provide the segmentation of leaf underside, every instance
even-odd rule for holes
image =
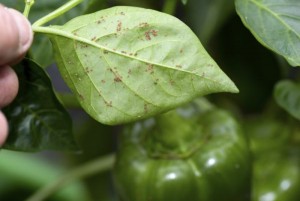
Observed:
[[[268,48],[277,53],[281,55],[288,61],[290,65],[295,66],[300,66],[300,0],[236,0],[236,9],[243,22],[247,28],[251,31],[258,41]]]
[[[77,97],[85,111],[97,120],[105,124],[119,124],[133,121],[155,115],[174,108],[199,96],[217,92],[239,92],[234,84],[221,70],[204,49],[198,39],[189,28],[175,17],[152,10],[132,7],[114,7],[74,19],[63,26],[52,26],[46,29],[53,44],[56,59],[60,72],[68,85]]]
[[[22,63],[15,67],[19,80],[19,91],[17,96],[13,102],[7,107],[5,107],[3,111],[8,119],[10,130],[7,141],[2,148],[21,151],[61,150],[76,150],[77,146],[72,135],[72,124],[71,119],[67,112],[57,99],[53,91],[51,83],[48,77],[41,67],[29,60],[23,60]]]
[[[299,83],[295,83],[289,80],[284,80],[277,83],[277,84],[274,91],[274,95],[275,99],[279,106],[280,106],[285,110],[291,115],[297,119],[300,120],[300,85]]]

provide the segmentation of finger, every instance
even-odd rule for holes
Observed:
[[[0,4],[0,62],[0,66],[10,63],[17,59],[21,56],[25,54],[32,42],[33,35],[30,23],[21,13],[13,9],[6,8]]]
[[[7,137],[8,133],[8,126],[7,121],[5,117],[1,111],[0,113],[0,145],[1,147],[4,143]]]
[[[5,66],[0,68],[0,108],[1,108],[7,105],[16,97],[18,90],[18,86],[19,84],[18,79],[16,74],[12,68],[8,66]]]

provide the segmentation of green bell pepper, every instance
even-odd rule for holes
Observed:
[[[300,151],[300,146],[292,143],[293,139],[293,129],[281,121],[263,117],[261,118],[257,118],[253,121],[248,121],[245,128],[247,135],[249,136],[251,149],[253,153],[254,162],[253,169],[252,201],[299,201],[300,197],[300,157],[299,159]]]
[[[239,125],[232,116],[228,113],[219,109],[213,108],[202,110],[201,104],[194,103],[187,106],[147,120],[139,122],[127,127],[121,137],[119,149],[114,170],[114,178],[117,190],[122,201],[164,201],[168,200],[177,201],[246,201],[250,199],[251,161],[247,141],[244,136]]]

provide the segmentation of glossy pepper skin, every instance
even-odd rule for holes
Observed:
[[[122,136],[120,145],[114,170],[114,178],[117,190],[122,201],[199,201],[245,201],[249,200],[251,169],[251,164],[247,142],[239,126],[235,120],[231,115],[224,111],[214,108],[202,111],[199,104],[190,104],[189,106],[172,111],[154,118],[137,123],[126,128]]]
[[[255,121],[248,122],[245,130],[250,140],[251,149],[253,153],[254,164],[253,167],[253,174],[252,201],[299,201],[300,199],[300,153],[300,149],[299,145],[293,143],[293,130],[283,122],[272,119],[261,118],[263,119],[256,118]]]

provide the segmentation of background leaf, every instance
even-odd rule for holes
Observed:
[[[50,80],[43,70],[36,64],[29,60],[24,60],[21,64],[17,65],[15,69],[18,75],[20,84],[19,92],[15,100],[7,107],[3,110],[9,122],[10,132],[7,140],[3,147],[7,149],[25,151],[36,151],[48,149],[67,150],[76,150],[77,147],[72,135],[72,124],[71,119],[65,109],[56,98],[52,88]]]
[[[188,0],[181,0],[181,1],[185,6],[187,4]]]
[[[274,93],[275,99],[279,106],[280,106],[284,109],[290,114],[297,119],[300,120],[300,85],[299,83],[295,83],[289,80],[283,80],[278,83],[275,87]]]
[[[185,20],[188,24],[195,32],[199,37],[202,43],[206,47],[208,42],[210,41],[217,32],[224,24],[235,10],[234,9],[234,0],[226,0],[228,1],[220,0],[189,0],[187,5],[183,8],[186,10],[185,15]]]
[[[89,15],[78,17],[63,26],[52,26],[43,30],[48,32],[55,49],[56,59],[61,73],[67,84],[76,95],[85,111],[97,120],[106,124],[118,124],[145,118],[174,108],[193,99],[198,96],[216,92],[238,92],[237,88],[205,51],[198,39],[189,28],[175,17],[149,9],[126,7],[114,7]]]
[[[62,175],[67,173],[70,170],[57,164],[50,163],[50,162],[45,160],[45,156],[5,150],[1,150],[0,155],[0,193],[1,201],[23,201],[25,200],[42,186],[48,185],[52,182],[54,178],[58,178]],[[73,181],[56,193],[51,196],[47,201],[91,201],[90,197],[85,187],[81,181]]]
[[[243,22],[247,28],[251,31],[258,41],[268,48],[281,55],[288,61],[290,65],[295,66],[300,66],[300,0],[236,0],[236,9]]]

